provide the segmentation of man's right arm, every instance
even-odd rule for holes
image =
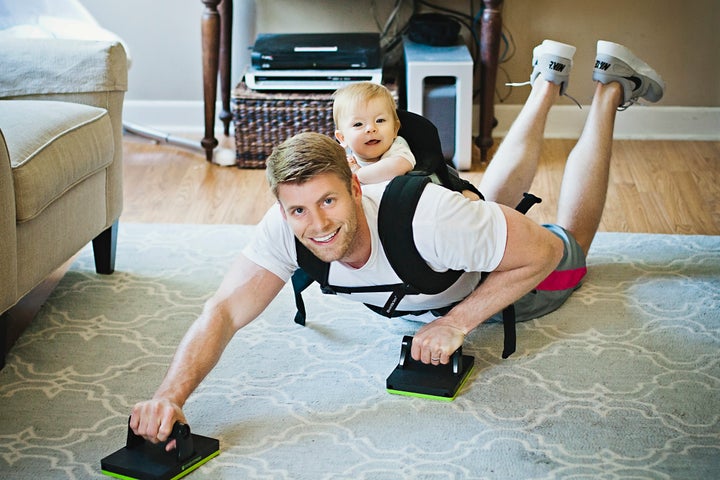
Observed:
[[[255,319],[279,293],[285,282],[276,275],[252,262],[241,254],[226,275],[216,293],[206,303],[200,316],[191,326],[181,341],[163,381],[151,400],[136,404],[132,412],[130,426],[135,433],[154,443],[167,441],[176,420],[187,424],[182,408],[190,395],[217,363],[228,343],[237,331]]]

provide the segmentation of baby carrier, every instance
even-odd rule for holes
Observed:
[[[399,135],[406,139],[416,157],[416,167],[408,174],[396,177],[388,183],[381,199],[378,215],[378,226],[379,236],[389,262],[401,282],[396,284],[353,287],[330,285],[328,279],[330,265],[314,256],[299,240],[295,239],[299,269],[293,273],[292,282],[297,309],[295,320],[298,324],[305,325],[306,311],[301,292],[315,281],[319,283],[322,292],[326,294],[344,294],[378,292],[389,292],[389,298],[383,307],[365,304],[369,308],[385,317],[392,317],[423,314],[427,311],[401,311],[396,308],[405,295],[422,294],[439,294],[454,284],[464,272],[456,270],[437,272],[431,269],[417,251],[413,239],[412,222],[418,202],[427,184],[432,181],[454,191],[471,190],[483,198],[480,192],[469,182],[461,178],[456,170],[445,162],[442,152],[439,136],[436,128],[430,121],[419,115],[399,109],[398,113],[402,126]],[[502,357],[506,358],[514,352],[516,343],[514,306],[510,305],[503,310],[504,346]],[[524,213],[540,199],[525,193],[525,198],[516,209]],[[436,316],[442,316],[453,308],[454,304],[430,311]],[[488,274],[482,273],[481,282]]]

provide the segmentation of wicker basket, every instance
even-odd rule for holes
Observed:
[[[237,165],[242,168],[265,168],[265,161],[276,146],[286,139],[296,134],[307,131],[322,133],[334,137],[334,124],[332,116],[332,92],[260,92],[249,89],[243,81],[233,90],[232,99],[233,119],[235,127],[236,151]]]

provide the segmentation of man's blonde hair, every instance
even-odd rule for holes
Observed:
[[[333,93],[333,117],[336,129],[340,129],[340,120],[360,104],[365,104],[372,99],[379,98],[384,101],[388,110],[393,117],[397,129],[400,129],[400,121],[396,109],[396,102],[391,92],[385,86],[371,82],[356,82],[340,88]]]
[[[275,148],[266,161],[266,176],[271,190],[277,199],[277,185],[284,183],[294,183],[301,184],[322,173],[332,173],[336,175],[347,185],[348,191],[351,191],[352,173],[349,166],[344,148],[339,145],[336,140],[320,133],[306,132],[296,135],[286,140]]]

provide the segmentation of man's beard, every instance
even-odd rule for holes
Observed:
[[[357,229],[357,218],[354,214],[352,218],[348,218],[346,222],[340,226],[335,238],[332,247],[319,245],[309,240],[302,242],[317,258],[327,263],[344,259],[347,255],[353,251],[355,247]]]

